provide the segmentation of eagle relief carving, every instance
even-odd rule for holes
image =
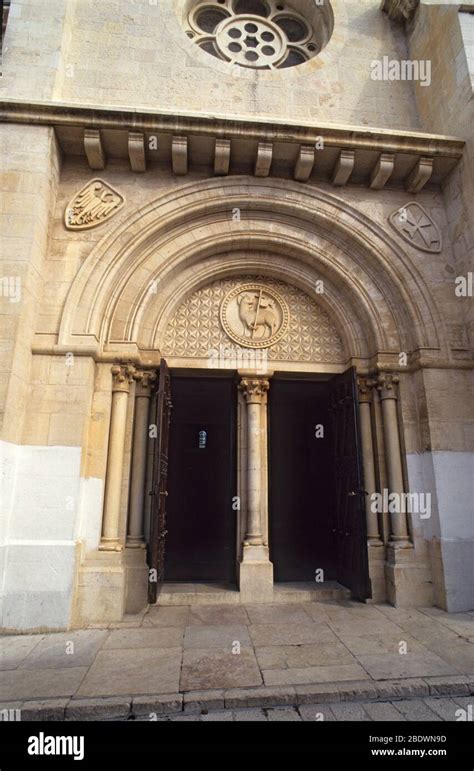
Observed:
[[[67,206],[65,212],[65,227],[70,230],[80,230],[94,227],[101,224],[119,210],[123,205],[125,201],[124,197],[103,180],[96,178],[83,187]]]
[[[221,305],[220,313],[221,323],[228,336],[235,342],[246,347],[257,348],[263,348],[270,347],[284,335],[288,327],[289,319],[289,311],[286,303],[279,293],[269,287],[256,284],[245,284],[235,288],[227,294]]]

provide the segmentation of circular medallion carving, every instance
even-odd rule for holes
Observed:
[[[280,339],[287,330],[289,322],[289,310],[287,304],[280,294],[273,289],[260,284],[249,283],[236,287],[227,294],[222,302],[220,310],[220,318],[222,326],[229,338],[240,345],[252,348],[265,348],[270,347]]]

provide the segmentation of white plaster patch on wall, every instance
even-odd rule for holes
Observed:
[[[0,623],[4,628],[33,629],[46,626],[58,629],[67,626],[69,621],[75,562],[75,544],[74,539],[79,498],[81,447],[67,447],[23,446],[0,442],[0,455],[2,462],[2,497],[4,504],[0,514],[2,539],[0,565],[3,565],[2,588],[2,615]]]
[[[96,549],[99,545],[101,534],[104,487],[103,479],[95,478],[81,478],[80,483],[79,511],[78,513],[76,538],[84,543],[86,552]]]
[[[4,544],[7,536],[8,515],[11,510],[14,493],[14,486],[16,463],[17,465],[18,446],[14,444],[0,441],[0,545]]]
[[[462,612],[474,609],[474,453],[446,451],[437,451],[418,454],[407,455],[407,463],[410,492],[432,492],[432,516],[428,519],[421,521],[415,516],[415,527],[420,527],[424,536],[428,541],[435,537],[440,539],[447,608],[451,612]]]
[[[431,452],[419,453],[407,454],[406,458],[407,462],[409,492],[431,494],[431,517],[424,519],[420,519],[420,516],[415,513],[411,515],[414,528],[422,533],[423,537],[430,541],[433,537],[439,538],[441,534],[441,530],[439,518],[436,483],[432,454]]]
[[[464,539],[474,540],[474,453],[462,452],[436,451],[432,453],[434,471],[437,487],[438,503],[440,514],[441,537],[445,539]]]
[[[464,46],[465,55],[467,60],[469,72],[474,87],[474,14],[462,11],[459,14],[459,19]]]

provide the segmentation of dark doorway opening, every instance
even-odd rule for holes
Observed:
[[[164,574],[165,581],[234,582],[236,573],[236,518],[232,506],[232,498],[235,494],[235,407],[236,399],[234,377],[171,377],[172,412],[170,425],[166,544]]]
[[[354,597],[365,599],[370,597],[364,492],[359,434],[355,371],[351,369],[326,381],[299,380],[275,376],[271,382],[269,402],[270,522],[270,556],[274,566],[274,574],[276,582],[315,581],[317,571],[323,570],[324,581],[336,580],[351,590]]]
[[[314,581],[316,569],[323,569],[326,580],[336,580],[336,550],[331,513],[333,500],[331,435],[329,430],[329,391],[327,383],[272,378],[269,394],[270,444],[270,556],[274,566],[275,581]],[[322,426],[324,435],[318,437],[318,426]]]

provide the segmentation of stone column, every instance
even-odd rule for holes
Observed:
[[[379,526],[377,512],[372,510],[373,495],[376,491],[374,449],[373,444],[371,414],[372,391],[375,381],[364,377],[357,377],[361,434],[364,480],[365,491],[369,494],[365,496],[365,506],[367,526],[367,537],[369,545],[376,546],[382,545],[380,537]]]
[[[136,383],[136,392],[134,418],[134,424],[129,509],[128,530],[126,546],[132,548],[137,547],[141,548],[145,546],[143,533],[144,519],[145,480],[146,476],[150,397],[151,399],[151,384],[156,378],[155,372],[147,371],[137,371],[134,376]]]
[[[247,406],[247,521],[244,545],[259,545],[263,544],[261,513],[262,494],[261,483],[262,468],[261,463],[261,408],[263,395],[269,389],[269,381],[265,378],[242,378],[240,388],[244,394]]]
[[[261,412],[264,397],[270,386],[267,377],[242,377],[239,387],[245,397],[247,414],[247,517],[242,558],[239,568],[239,585],[242,602],[270,602],[273,598],[273,567],[269,559],[268,545],[264,543],[262,528],[262,511],[263,495],[268,492],[262,488],[263,453]]]
[[[386,457],[389,493],[397,493],[402,496],[404,490],[400,440],[397,415],[397,386],[399,379],[398,374],[385,373],[381,372],[377,379],[377,387],[382,405],[383,427]],[[391,513],[391,529],[390,546],[397,548],[406,548],[412,546],[409,539],[406,514],[401,512]]]
[[[119,542],[119,521],[126,426],[128,396],[131,383],[136,369],[130,365],[114,365],[111,370],[113,378],[111,418],[106,478],[103,524],[101,541],[99,549],[107,551],[119,551],[123,548]]]

